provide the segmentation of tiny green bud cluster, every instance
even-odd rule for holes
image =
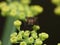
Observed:
[[[50,36],[48,34],[43,32],[44,33],[41,33],[37,34],[37,32],[40,28],[41,27],[37,25],[33,25],[32,29],[33,27],[33,30],[31,31],[27,30],[23,31],[25,30],[22,30],[18,32],[19,33],[15,32],[10,35],[10,42],[13,43],[17,43],[17,42],[21,45],[33,45],[31,44],[36,45],[42,45],[44,40],[45,40]],[[14,26],[18,26],[17,27],[19,26],[20,28],[21,22],[18,20],[14,22]]]
[[[2,14],[2,16],[11,16],[16,18],[16,17],[21,20],[24,20],[25,21],[27,19],[26,17],[35,17],[38,14],[43,12],[43,8],[40,6],[39,5],[29,6],[30,3],[31,3],[31,0],[15,0],[15,1],[14,0],[13,1],[12,0],[7,0],[7,2],[0,2],[0,10],[1,10],[1,14]],[[8,2],[8,3],[7,2]]]
[[[7,0],[7,2],[0,2],[0,10],[1,10],[1,14],[2,14],[2,16],[10,16],[21,20],[26,21],[27,18],[34,17],[39,14],[38,14],[43,12],[43,8],[40,6],[38,5],[29,6],[29,4],[31,3],[31,0],[19,0],[19,1],[18,0],[14,0],[12,1],[12,0]],[[14,25],[17,29],[18,30],[18,33],[17,32],[14,32],[10,35],[10,41],[11,43],[19,43],[19,45],[32,45],[33,44],[33,45],[42,45],[43,44],[43,41],[49,37],[47,33],[41,33],[38,36],[37,31],[40,29],[40,26],[37,25],[34,25],[32,28],[34,29],[32,31],[26,30],[26,31],[20,31],[21,24],[23,23],[20,21],[19,20],[14,21]],[[19,2],[19,1],[21,1]],[[58,2],[58,1],[57,2]],[[8,3],[7,3],[8,2]],[[59,12],[59,11],[58,12]],[[1,43],[0,44],[1,44]]]

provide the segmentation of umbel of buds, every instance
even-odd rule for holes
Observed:
[[[27,17],[34,17],[40,13],[44,12],[43,11],[43,8],[41,6],[37,5],[29,6],[29,5],[31,2],[31,0],[7,0],[7,2],[0,2],[0,8],[2,16],[8,16],[15,17],[16,19],[16,17],[21,20],[24,20],[25,22],[26,18]]]
[[[38,34],[37,32],[40,28],[41,27],[37,25],[33,25],[32,29],[33,27],[33,30],[31,31],[27,30],[25,31],[20,29],[22,24],[23,23],[19,20],[26,21],[28,17],[29,18],[32,17],[32,18],[37,16],[38,14],[43,12],[43,8],[41,6],[37,5],[29,6],[29,5],[31,2],[31,0],[5,0],[8,2],[0,2],[0,8],[2,16],[6,16],[10,17],[8,16],[19,19],[13,22],[15,23],[13,23],[17,30],[18,30],[18,34],[17,32],[13,32],[10,36],[10,41],[11,43],[15,43],[15,44],[19,43],[19,45],[42,45],[44,40],[45,40],[50,36],[46,33],[40,33]]]
[[[10,36],[10,42],[13,43],[17,44],[18,43],[21,45],[42,45],[43,44],[43,40],[44,41],[50,36],[48,34],[44,32],[37,34],[37,32],[40,28],[41,27],[37,25],[33,25],[32,29],[33,27],[33,30],[32,31],[28,30],[24,31],[25,30],[20,30],[17,34],[17,32],[12,33]],[[21,26],[22,22],[18,20],[17,20],[15,21],[14,22],[14,26],[17,27],[21,27],[20,24]],[[17,30],[18,30],[18,29],[17,28]]]

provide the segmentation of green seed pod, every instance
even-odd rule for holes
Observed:
[[[13,36],[15,37],[11,37],[10,40],[11,43],[16,43],[17,41],[17,37]]]
[[[33,28],[33,30],[37,31],[38,30],[41,28],[37,25],[34,25]]]
[[[20,45],[27,45],[26,42],[22,41],[24,42],[20,42]]]
[[[21,21],[17,20],[15,21],[14,22],[14,26],[18,27],[21,26],[22,22],[21,24]]]
[[[60,15],[60,6],[59,6],[55,8],[54,13],[58,15]]]
[[[30,44],[34,43],[34,41],[33,37],[29,37],[28,40],[29,45]]]
[[[46,40],[49,36],[47,33],[41,33],[40,32],[39,37],[42,41]]]

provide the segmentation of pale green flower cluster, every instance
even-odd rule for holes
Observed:
[[[1,15],[2,14],[4,16],[9,16],[16,17],[21,20],[26,20],[27,17],[34,17],[40,13],[44,12],[43,11],[43,8],[41,6],[37,5],[29,6],[29,5],[31,2],[31,0],[7,0],[7,2],[0,2]]]
[[[54,11],[55,14],[60,15],[60,0],[52,0],[52,3],[56,5],[57,5],[57,6]]]
[[[32,29],[34,29],[32,31],[28,30],[24,31],[25,30],[20,30],[17,34],[17,32],[12,33],[10,36],[10,42],[13,43],[17,43],[15,44],[19,43],[21,45],[33,45],[31,44],[36,45],[42,45],[43,44],[43,40],[44,41],[50,36],[48,34],[44,32],[37,34],[37,32],[40,28],[41,27],[37,25],[33,25]],[[14,22],[14,26],[16,27],[20,27],[21,25],[21,21],[17,20],[15,21]],[[18,24],[19,24],[19,25],[18,26]],[[18,29],[17,28],[17,30],[18,30]]]

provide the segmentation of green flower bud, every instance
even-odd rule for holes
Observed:
[[[14,22],[14,26],[18,27],[22,24],[21,21],[17,20],[15,21]]]
[[[43,12],[43,8],[42,7],[38,5],[33,5],[35,6],[31,6],[30,8],[34,15],[38,15],[36,14],[41,13]]]
[[[50,36],[46,33],[40,33],[39,36],[39,38],[43,41],[49,37]]]
[[[52,0],[52,4],[53,3],[57,5],[60,3],[60,0]]]
[[[18,41],[22,40],[22,35],[20,34],[17,35],[17,39]]]
[[[30,44],[34,43],[34,41],[33,37],[29,37],[28,40],[29,45]]]
[[[34,41],[40,41],[40,38],[38,38]]]
[[[25,33],[29,33],[30,35],[30,31],[28,30],[26,30]]]
[[[34,30],[30,32],[32,33],[30,34],[36,33],[36,31]]]
[[[34,33],[30,35],[35,39],[37,39],[38,38],[37,33]]]
[[[33,13],[29,10],[27,11],[27,15],[25,16],[30,17],[34,17]]]
[[[35,44],[33,45],[42,45],[43,43],[40,39],[36,39]]]
[[[33,28],[33,30],[37,31],[38,30],[41,28],[37,25],[34,25]]]
[[[24,41],[19,44],[21,45],[27,45],[26,42],[25,43]]]
[[[58,15],[60,15],[60,6],[59,6],[55,8],[54,13]]]
[[[18,36],[17,35],[17,33],[15,32],[11,34],[10,37]]]
[[[17,37],[13,36],[15,37],[11,37],[10,40],[11,43],[16,43],[17,41]]]
[[[22,4],[21,3],[18,7],[18,9],[20,12],[24,12],[25,9],[24,8]]]
[[[56,44],[59,45],[60,45],[60,43]]]
[[[18,34],[23,36],[24,35],[24,31],[20,31]]]
[[[29,31],[25,31],[24,34],[24,38],[29,37],[30,33]]]
[[[0,2],[0,10],[3,6],[4,7],[7,5],[6,2]]]
[[[0,9],[4,12],[8,12],[10,9],[11,8],[7,5],[6,5]]]
[[[13,10],[17,10],[17,7],[15,3],[13,2],[9,4],[10,9],[12,10],[13,8]]]
[[[20,20],[25,20],[26,18],[25,13],[24,12],[20,12],[20,14],[18,16]]]
[[[0,7],[2,12],[1,12],[2,16],[6,16],[10,10],[10,7],[7,4],[4,3],[0,5],[1,7]],[[2,6],[1,5],[2,5]]]
[[[11,17],[12,15],[14,18],[17,14],[17,10],[16,9],[12,9],[9,13]]]

